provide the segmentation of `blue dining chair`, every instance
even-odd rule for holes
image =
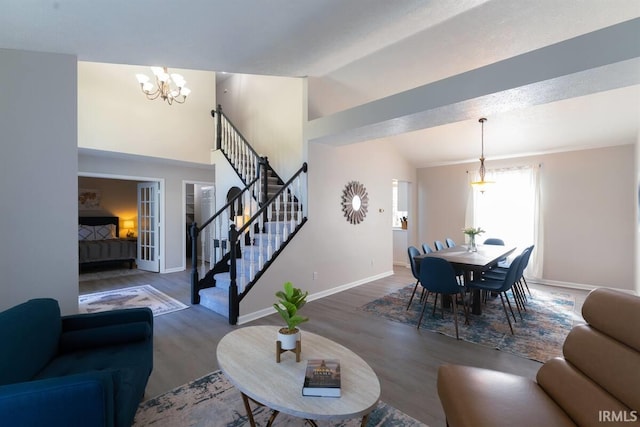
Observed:
[[[499,238],[487,238],[483,243],[483,244],[488,245],[492,245],[505,246],[505,241]],[[502,258],[498,260],[498,265],[504,267],[508,267],[507,263],[506,265],[507,260],[506,258]]]
[[[488,245],[497,245],[504,246],[505,244],[504,240],[497,238],[486,238],[483,244]]]
[[[445,295],[452,296],[452,305],[455,324],[456,338],[459,339],[458,328],[458,314],[457,316],[458,294],[462,300],[465,317],[465,323],[468,323],[468,312],[464,298],[464,287],[460,286],[456,278],[455,270],[449,262],[444,259],[436,257],[425,257],[420,264],[419,283],[425,288],[427,292],[434,293],[435,297],[432,315],[435,315],[438,295],[442,295],[441,302],[441,312],[444,319],[444,304],[442,303]],[[421,324],[426,306],[426,302],[424,302],[420,317],[417,324],[418,330]]]
[[[435,250],[437,251],[445,249],[445,246],[442,241],[436,240],[435,239],[434,244]]]
[[[483,274],[480,278],[470,281],[465,285],[470,289],[474,289],[486,292],[490,292],[497,293],[500,297],[505,315],[507,319],[512,335],[514,334],[512,325],[507,308],[507,304],[515,322],[515,316],[509,299],[507,293],[507,291],[511,290],[516,281],[523,254],[520,254],[515,257],[503,278],[501,279],[492,279]]]
[[[453,239],[449,238],[446,238],[445,240],[447,247],[451,248],[456,246],[456,244]]]
[[[521,294],[523,298],[523,301],[526,301],[526,295],[524,289],[526,288],[530,298],[532,296],[524,275],[524,271],[528,265],[530,257],[535,245],[531,245],[523,250],[522,253],[524,255],[522,262],[521,271],[518,275],[516,279],[516,288]],[[500,266],[491,270],[487,273],[489,278],[499,278],[506,274],[508,267]]]
[[[413,291],[408,304],[406,310],[408,310],[413,299],[415,295],[419,282],[419,276],[418,267],[417,263],[415,259],[416,256],[420,255],[420,251],[414,246],[409,246],[408,251],[408,255],[410,263],[411,270],[414,277],[416,281]],[[420,299],[423,299],[422,295]],[[427,296],[428,299],[428,293]]]
[[[423,253],[425,254],[432,253],[434,252],[432,248],[426,243],[423,243],[422,245]]]

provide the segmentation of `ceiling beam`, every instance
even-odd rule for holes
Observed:
[[[386,137],[445,124],[525,107],[547,103],[640,83],[640,17],[463,73],[308,122],[305,131],[307,141],[338,145],[343,145]]]

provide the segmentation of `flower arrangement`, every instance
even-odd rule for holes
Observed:
[[[479,227],[473,228],[475,227],[471,227],[463,229],[463,232],[464,234],[469,236],[470,237],[474,237],[485,232],[486,231]]]
[[[476,236],[485,232],[486,231],[479,227],[473,228],[475,227],[469,227],[464,229],[463,228],[463,233],[468,236],[469,236],[469,244],[468,251],[472,252],[476,252],[477,248],[475,240]]]

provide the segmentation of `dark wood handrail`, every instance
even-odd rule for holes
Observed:
[[[263,206],[255,212],[253,216],[239,229],[237,231],[238,235],[244,233],[248,227],[251,226],[255,219],[259,218],[259,216],[266,212],[266,210],[284,191],[288,190],[288,186],[300,175],[307,172],[308,166],[306,161],[301,168],[281,187],[279,191],[272,196],[267,203],[263,204]]]
[[[247,185],[243,190],[238,193],[228,202],[221,208],[210,218],[206,221],[198,228],[198,232],[200,232],[212,222],[216,218],[220,215],[234,203],[247,191],[249,191],[249,188],[254,184],[260,179],[260,173],[257,174],[259,175]]]

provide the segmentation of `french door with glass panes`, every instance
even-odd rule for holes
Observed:
[[[140,269],[153,272],[159,272],[160,267],[159,240],[159,229],[160,225],[159,212],[159,182],[146,182],[137,184],[138,216],[137,267]]]

